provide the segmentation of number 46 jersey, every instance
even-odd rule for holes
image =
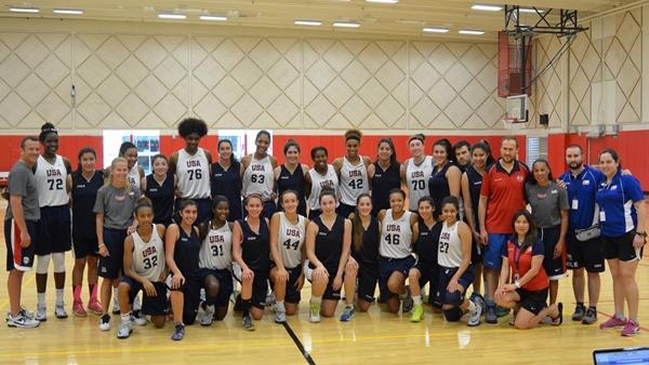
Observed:
[[[164,244],[162,239],[159,235],[155,224],[153,224],[152,234],[148,242],[144,242],[136,230],[133,234],[134,249],[133,252],[133,270],[140,276],[146,278],[152,282],[156,282],[160,281],[160,277],[165,269],[165,263]]]
[[[280,218],[280,222],[278,240],[278,250],[285,268],[290,269],[300,266],[302,262],[302,249],[305,239],[305,217],[301,215],[298,215],[298,222],[294,224],[288,220],[283,212],[279,212]]]
[[[232,234],[229,223],[226,222],[223,226],[217,229],[213,229],[210,221],[210,229],[207,235],[202,242],[199,257],[199,268],[214,270],[218,270],[231,269],[232,259]]]

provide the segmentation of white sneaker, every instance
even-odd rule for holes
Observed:
[[[276,296],[273,290],[271,292],[267,294],[265,301],[265,306],[271,306],[275,304],[276,300]]]
[[[320,312],[320,304],[318,303],[312,303],[310,304],[309,317],[309,322],[313,323],[317,323],[321,321]]]
[[[212,324],[213,320],[213,316],[215,312],[215,306],[213,305],[206,305],[202,316],[200,319],[200,322],[201,326],[209,326]]]
[[[474,302],[470,302],[473,304],[474,309],[470,311],[470,316],[467,322],[468,326],[472,327],[480,325],[480,319],[482,312],[482,306]]]
[[[129,337],[132,332],[133,331],[129,322],[122,322],[118,331],[117,336],[118,339],[125,339]]]
[[[64,308],[64,303],[60,303],[62,304],[56,304],[55,309],[55,314],[56,318],[60,319],[64,319],[68,317],[68,315]]]
[[[141,311],[141,301],[139,295],[138,295],[133,299],[132,310],[135,311]]]
[[[110,329],[110,319],[111,319],[110,315],[106,314],[105,314],[100,318],[99,325],[99,329],[102,331],[109,331]]]
[[[37,320],[27,317],[24,313],[22,309],[17,316],[9,315],[7,322],[8,327],[15,328],[35,328],[39,326],[41,322]]]
[[[28,310],[25,306],[21,305],[20,309],[20,313],[21,313],[26,317],[29,319],[34,319],[35,315],[35,312],[33,311]],[[8,321],[11,315],[11,311],[9,310],[7,310],[6,317],[6,321]]]
[[[43,322],[47,321],[47,311],[46,306],[44,306],[38,305],[37,308],[35,319],[38,321]]]
[[[285,323],[287,320],[286,315],[286,311],[285,307],[282,302],[282,304],[281,305],[276,303],[274,306],[275,316],[275,323]]]
[[[112,313],[114,314],[118,314],[120,313],[120,309],[118,299],[118,294],[116,290],[114,290],[113,293],[113,306]]]
[[[132,323],[134,323],[139,326],[143,326],[147,324],[148,320],[147,322],[146,316],[142,315],[141,312],[133,310],[131,313],[130,319]]]

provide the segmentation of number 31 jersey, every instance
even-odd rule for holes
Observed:
[[[133,270],[140,276],[146,278],[152,282],[156,282],[160,281],[160,277],[165,269],[165,263],[164,244],[162,239],[159,235],[155,224],[153,224],[152,234],[148,242],[144,242],[136,230],[132,235],[134,244],[133,255]]]
[[[203,268],[207,269],[216,270],[230,269],[232,261],[232,233],[229,224],[226,222],[223,226],[217,229],[210,228],[209,232],[202,242],[199,257],[199,268]]]
[[[49,163],[41,154],[38,158],[35,176],[37,180],[37,187],[40,207],[53,207],[68,204],[69,198],[66,188],[67,171],[62,156],[56,154],[56,159],[53,164]]]
[[[177,184],[179,189],[182,193],[182,198],[195,199],[209,198],[211,193],[209,165],[205,152],[202,148],[198,148],[197,152],[192,156],[184,149],[179,150],[176,166]]]
[[[278,250],[285,268],[288,269],[294,268],[300,266],[302,262],[302,248],[305,238],[305,217],[301,215],[298,215],[298,222],[295,224],[289,221],[284,212],[279,212],[280,218],[278,241]]]

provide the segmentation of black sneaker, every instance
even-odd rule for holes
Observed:
[[[572,320],[575,321],[582,321],[584,317],[586,308],[584,307],[586,306],[582,305],[578,304],[579,305],[576,305],[574,312],[572,315]]]
[[[592,324],[597,322],[597,312],[595,308],[593,307],[588,307],[588,308],[584,317],[583,316],[582,324],[586,324],[587,325]]]

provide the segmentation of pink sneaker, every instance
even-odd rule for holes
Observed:
[[[76,301],[73,303],[73,307],[72,311],[75,316],[80,317],[86,317],[87,315],[87,313],[83,307],[83,305],[81,301]]]
[[[624,326],[622,330],[621,335],[626,337],[633,336],[634,336],[640,333],[640,327],[638,323],[630,319],[629,319]]]
[[[89,303],[87,308],[89,312],[90,312],[96,315],[101,315],[103,312],[103,308],[101,304],[97,301],[94,301]]]
[[[610,318],[606,321],[600,324],[600,329],[613,329],[622,327],[626,326],[627,322],[626,319],[621,319],[614,316]]]

